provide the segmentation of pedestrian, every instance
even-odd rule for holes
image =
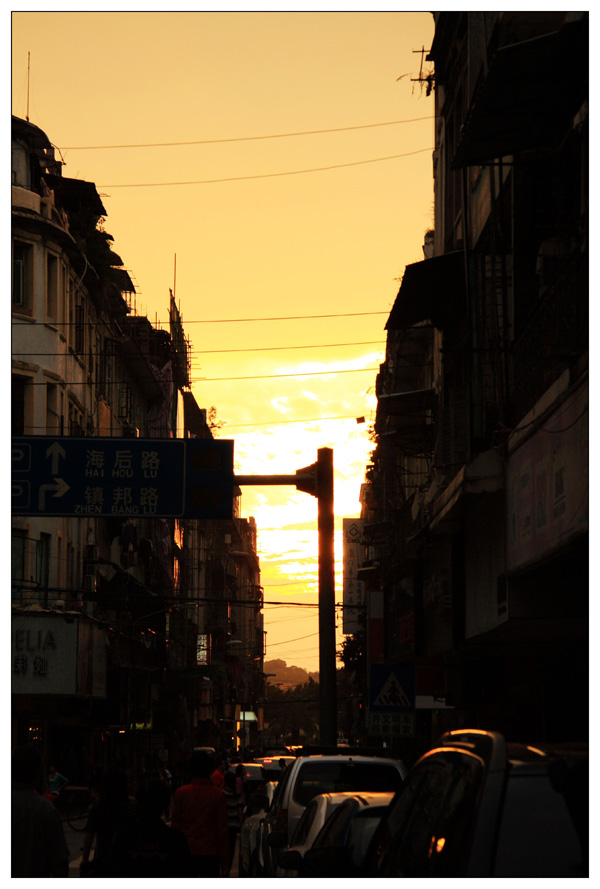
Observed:
[[[68,877],[69,852],[60,816],[53,803],[43,797],[36,788],[41,779],[41,757],[33,745],[24,745],[15,749],[12,755],[11,770],[12,774],[11,803],[11,877]]]
[[[127,774],[121,769],[114,768],[107,771],[102,781],[98,800],[93,806],[84,829],[84,837],[80,867],[80,876],[113,877],[113,866],[112,853],[114,836],[119,829],[129,823],[135,815],[135,807],[127,792]],[[96,843],[93,860],[90,867],[90,854],[94,838]]]
[[[223,790],[224,784],[224,776],[227,769],[227,762],[226,758],[221,756],[217,761],[217,768],[212,772],[211,779],[212,783]]]
[[[112,849],[112,875],[118,877],[187,877],[192,875],[190,866],[191,858],[186,838],[180,830],[168,826],[163,819],[163,813],[169,807],[170,793],[169,789],[161,779],[152,778],[140,784],[136,794],[136,811],[135,818],[115,833]]]
[[[69,779],[60,774],[53,763],[49,767],[49,772],[47,780],[47,792],[53,799],[55,802],[63,788],[69,784]]]
[[[174,791],[172,803],[171,826],[182,831],[186,837],[192,858],[191,867],[193,876],[219,877],[227,875],[229,868],[229,839],[227,802],[224,791],[213,784],[211,778],[213,762],[210,756],[200,751],[194,751],[190,763],[190,782]]]
[[[240,763],[240,764],[236,766],[235,775],[235,787],[236,791],[240,796],[242,800],[242,805],[246,806],[246,788],[244,780],[245,770],[244,765]]]
[[[234,856],[237,838],[242,824],[243,816],[243,803],[242,798],[236,787],[237,778],[233,772],[227,772],[224,777],[224,791],[226,798],[227,804],[229,831],[229,863],[228,872],[230,871]]]

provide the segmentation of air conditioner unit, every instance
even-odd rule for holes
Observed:
[[[97,580],[96,575],[92,574],[86,574],[84,577],[83,588],[86,593],[92,593],[96,592],[97,586]]]

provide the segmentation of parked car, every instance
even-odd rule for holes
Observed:
[[[281,766],[281,762],[284,761],[286,766],[295,761],[295,756],[286,755],[288,756],[270,757],[265,757],[255,758],[254,762],[262,765],[266,780],[279,780],[284,770]]]
[[[261,841],[266,876],[276,876],[277,856],[290,845],[292,837],[302,814],[312,799],[322,793],[373,791],[395,791],[399,789],[406,774],[406,767],[398,760],[349,754],[300,757],[287,767],[278,785],[272,804],[261,828]]]
[[[262,857],[259,842],[259,835],[260,823],[271,805],[277,785],[276,781],[266,783],[262,789],[254,792],[249,798],[245,811],[245,818],[240,829],[239,852],[239,868],[238,872],[240,877],[255,877],[260,875],[262,871]]]
[[[291,751],[287,746],[281,745],[279,746],[268,747],[264,748],[264,755],[268,757],[272,757],[289,756]]]
[[[261,765],[253,762],[254,763],[242,763],[244,771],[241,776],[244,784],[246,802],[254,792],[263,788],[268,779],[266,778]],[[235,762],[228,767],[228,771],[233,772],[235,775],[240,764]]]
[[[358,794],[345,792],[334,794],[322,794],[312,800],[299,821],[289,849],[280,854],[278,861],[278,875],[288,877],[296,876],[303,877],[312,876],[342,877],[347,873],[355,875],[357,867],[362,861],[377,824],[394,796],[394,792],[366,793]]]
[[[535,746],[508,744],[498,733],[479,730],[458,730],[443,735],[438,744],[417,761],[378,827],[359,875],[389,877],[582,877],[588,874],[588,745],[545,745]]]
[[[317,835],[333,811],[348,798],[348,793],[326,793],[320,794],[312,799],[302,814],[291,839],[290,848],[281,853],[277,857],[276,876],[286,878],[299,876],[300,867],[305,853],[310,849]]]

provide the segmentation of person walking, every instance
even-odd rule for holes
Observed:
[[[224,776],[227,769],[227,761],[224,757],[220,757],[217,762],[217,766],[215,770],[211,773],[211,780],[214,785],[222,789],[224,788]]]
[[[173,796],[171,818],[171,826],[179,830],[185,835],[192,858],[191,867],[193,875],[211,877],[226,876],[229,870],[229,825],[227,803],[224,791],[211,782],[212,760],[208,755],[200,751],[194,751],[190,763],[190,782],[177,789]]]
[[[135,815],[135,807],[127,792],[127,773],[121,769],[115,768],[108,770],[102,781],[98,800],[93,806],[84,829],[84,837],[80,867],[80,876],[114,877],[112,856],[114,836],[119,829],[131,822]],[[90,854],[94,838],[96,843],[93,860],[90,865]]]
[[[227,772],[224,777],[224,791],[227,801],[229,840],[229,857],[228,874],[231,869],[234,857],[237,838],[242,824],[243,816],[243,803],[242,798],[236,786],[237,780],[233,772]]]
[[[112,853],[112,876],[141,878],[152,877],[188,877],[192,875],[190,866],[191,858],[186,838],[180,830],[166,824],[162,816],[169,805],[170,791],[163,781],[157,778],[152,778],[141,783],[136,791],[136,817],[130,822],[118,829],[113,840]]]
[[[15,749],[12,755],[11,768],[12,773],[11,804],[11,876],[35,878],[44,877],[68,877],[69,852],[60,816],[54,805],[37,791],[36,787],[41,778],[41,757],[33,745],[24,745]]]

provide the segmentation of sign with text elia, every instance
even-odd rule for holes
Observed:
[[[119,437],[82,437],[25,436],[12,438],[12,515],[178,517],[205,519],[225,519],[233,517],[233,440],[194,439],[139,439]]]

